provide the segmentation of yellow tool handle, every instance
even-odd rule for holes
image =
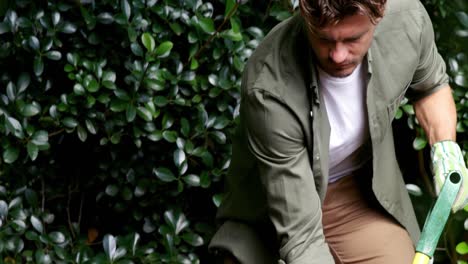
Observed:
[[[430,257],[422,253],[418,252],[417,251],[413,260],[413,264],[429,264],[430,258]]]

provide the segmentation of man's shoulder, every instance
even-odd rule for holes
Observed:
[[[425,11],[424,7],[419,0],[388,0],[386,8],[384,17],[379,26],[381,29],[392,28],[394,29],[400,26],[403,29],[410,27],[421,27],[423,20],[423,15],[422,15]]]
[[[412,12],[410,11],[419,10],[422,6],[420,0],[388,0],[385,12],[385,15],[391,15],[399,13]]]
[[[278,24],[268,33],[249,59],[244,70],[243,89],[245,93],[247,90],[258,89],[267,90],[272,93],[280,93],[284,92],[278,90],[283,82],[288,78],[298,69],[298,55],[306,53],[305,49],[301,51],[296,50],[298,45],[303,45],[305,41],[305,37],[303,29],[303,19],[297,14]]]

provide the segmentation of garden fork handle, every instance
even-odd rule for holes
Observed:
[[[418,243],[416,249],[416,254],[412,264],[427,264],[433,256],[440,237],[450,214],[452,207],[461,185],[462,179],[458,172],[451,172],[444,184],[440,193],[432,210],[427,218]]]

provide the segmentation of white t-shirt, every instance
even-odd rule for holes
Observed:
[[[363,166],[370,159],[369,150],[366,143],[369,141],[369,133],[367,116],[366,97],[366,72],[361,63],[350,76],[340,78],[334,77],[319,69],[319,85],[326,107],[331,129],[329,152],[329,182],[333,182],[347,175]]]

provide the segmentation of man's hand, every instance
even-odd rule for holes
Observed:
[[[460,148],[456,142],[448,140],[438,142],[432,145],[431,153],[433,177],[437,195],[439,194],[447,176],[453,171],[457,171],[462,178],[462,183],[458,194],[452,207],[452,211],[455,212],[465,207],[468,203],[468,171]]]

